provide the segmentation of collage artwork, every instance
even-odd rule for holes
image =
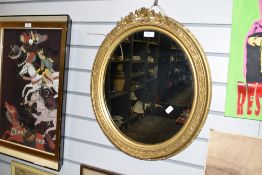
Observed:
[[[231,37],[231,44],[228,74],[227,94],[225,115],[227,116],[257,120],[262,120],[261,98],[262,96],[262,0],[251,0],[247,1],[243,0],[234,0],[233,9],[233,13]]]
[[[62,31],[59,29],[19,29],[5,28],[3,31],[3,53],[2,58],[1,87],[1,106],[0,129],[0,136],[2,140],[12,143],[20,144],[34,149],[51,153],[55,153],[56,143],[57,111],[59,79],[59,66],[61,43],[61,39]]]

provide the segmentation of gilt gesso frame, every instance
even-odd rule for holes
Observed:
[[[100,47],[93,65],[91,85],[91,93],[93,108],[98,122],[104,133],[115,146],[127,154],[140,159],[154,160],[159,159],[164,159],[176,154],[186,148],[194,139],[197,136],[204,124],[206,119],[210,104],[211,96],[211,80],[210,73],[206,57],[202,48],[191,32],[182,25],[173,19],[145,8],[142,8],[134,12],[123,18],[118,22],[116,27],[108,34]],[[110,116],[110,113],[106,105],[104,89],[106,69],[111,55],[114,49],[121,41],[132,33],[139,31],[145,31],[148,30],[152,30],[163,33],[178,43],[185,53],[191,66],[192,70],[194,85],[194,96],[193,103],[189,117],[183,128],[175,135],[170,139],[158,144],[147,144],[139,143],[124,136],[118,128],[114,124]]]
[[[55,175],[55,174],[44,171],[37,168],[32,167],[25,164],[20,163],[15,161],[12,161],[11,164],[11,175],[22,175],[20,174],[27,175],[33,174],[42,175]]]
[[[80,175],[88,175],[92,174],[101,175],[121,175],[119,174],[118,173],[107,170],[92,166],[88,165],[85,165],[81,164],[80,169]]]
[[[68,43],[70,40],[70,31],[71,21],[68,15],[55,15],[53,16],[12,16],[0,17],[0,39],[1,46],[0,53],[1,57],[0,62],[1,68],[0,75],[1,79],[0,94],[1,115],[0,124],[0,152],[24,160],[56,170],[60,169],[62,164],[63,150],[63,140],[61,136],[64,130],[64,118],[62,114],[65,109],[66,94],[65,93],[67,85],[67,73],[65,70],[68,64]]]

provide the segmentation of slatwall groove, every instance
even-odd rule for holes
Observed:
[[[71,114],[64,114],[68,117],[78,119],[85,120],[97,123],[97,120],[93,118],[91,118],[80,116],[75,115]]]
[[[81,143],[90,145],[95,146],[102,148],[108,149],[116,151],[119,151],[116,147],[110,146],[103,144],[98,143],[90,141],[88,141],[76,138],[65,136],[65,139],[70,140],[72,141]]]
[[[229,53],[218,53],[210,52],[206,52],[204,53],[208,56],[214,56],[223,57],[227,57],[228,58],[229,57]]]
[[[1,160],[0,158],[0,162],[8,165],[11,165],[11,162],[5,160]]]
[[[219,86],[226,87],[227,85],[227,83],[219,82],[214,82],[213,80],[212,85],[213,86]]]
[[[196,23],[181,23],[186,27],[216,27],[227,28],[231,28],[232,25],[230,24],[221,24],[207,23],[200,23],[194,22]]]
[[[262,122],[260,120],[259,123],[259,127],[258,132],[258,136],[262,136],[261,133],[261,126]]]
[[[197,137],[195,140],[207,143],[208,141],[208,139],[207,138]]]
[[[87,116],[82,116],[68,113],[64,114],[70,118],[80,119],[89,121],[93,121],[93,122],[97,123],[95,116],[94,118],[91,118]]]
[[[216,110],[209,110],[210,113],[213,114],[224,116],[225,115],[224,112]]]
[[[71,44],[70,47],[73,48],[81,48],[94,49],[99,49],[99,46],[85,45],[77,45]]]
[[[194,22],[196,23],[180,23],[186,27],[216,27],[227,28],[231,28],[231,24],[220,24],[204,23],[200,23]],[[83,25],[116,25],[117,23],[117,21],[73,21],[72,24]]]
[[[75,161],[65,158],[64,157],[64,161],[70,163],[77,165],[81,166],[80,165],[83,163]]]
[[[58,2],[68,2],[73,0],[2,0],[4,1],[0,1],[0,4],[20,4],[35,3],[39,3],[39,2],[43,3]],[[74,0],[74,1],[78,2],[77,1],[81,2],[82,1],[105,1],[103,0]]]
[[[116,22],[112,21],[73,21],[72,24],[87,25],[115,25],[118,23],[115,21]]]
[[[162,161],[176,164],[188,167],[190,167],[203,170],[204,168],[204,166],[197,165],[183,162],[175,160],[170,159],[166,159]]]
[[[217,115],[224,116],[224,112],[219,111],[215,111],[211,110],[210,109],[209,114],[213,114]]]
[[[73,68],[67,68],[67,70],[77,72],[82,72],[91,73],[91,70],[87,69],[83,69]]]
[[[92,96],[89,94],[91,93],[87,93],[72,91],[67,91],[66,90],[67,94],[76,95],[88,97]]]

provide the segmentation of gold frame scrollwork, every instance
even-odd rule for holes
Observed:
[[[173,19],[145,8],[142,8],[121,19],[113,30],[107,35],[97,53],[93,66],[91,82],[91,95],[93,108],[98,122],[104,133],[115,146],[124,152],[136,158],[142,159],[153,160],[164,159],[176,154],[186,148],[197,136],[204,124],[209,110],[211,98],[211,78],[209,68],[206,57],[202,48],[191,32],[182,25]],[[183,128],[178,133],[168,140],[157,144],[147,144],[139,143],[128,138],[124,135],[115,126],[112,120],[105,101],[105,95],[104,90],[106,70],[111,55],[117,45],[126,37],[135,32],[143,30],[154,30],[165,34],[177,42],[184,51],[191,65],[194,83],[194,98],[193,103],[189,117]]]

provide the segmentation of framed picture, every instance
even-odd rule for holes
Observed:
[[[80,170],[80,175],[120,175],[120,174],[110,171],[103,169],[102,169],[88,165],[81,165]]]
[[[12,160],[11,167],[11,175],[54,175],[56,174],[51,173],[41,170],[38,169],[24,164],[13,161]]]
[[[69,49],[67,48],[70,37],[71,19],[66,15],[58,16],[18,16],[0,17],[0,40],[1,48],[0,53],[1,57],[0,62],[0,107],[1,111],[0,126],[0,152],[14,157],[29,161],[42,166],[57,170],[61,169],[63,152],[63,142],[61,135],[64,129],[64,121],[62,114],[65,109],[65,105],[66,97],[63,93],[67,85],[67,72],[64,70],[68,63],[68,53]]]
[[[262,90],[262,54],[261,50],[262,46],[262,0],[253,0],[249,1],[241,0],[234,0],[233,7],[232,25],[231,36],[231,43],[229,64],[228,69],[227,92],[225,111],[225,116],[257,120],[262,120],[261,104]]]
[[[261,151],[262,143],[262,139],[258,137],[251,137],[247,136],[228,133],[218,132],[220,131],[211,130],[210,135],[208,146],[207,156],[205,168],[205,175],[238,175],[242,174],[247,175],[260,175],[262,171],[261,163],[262,159],[262,149]]]

